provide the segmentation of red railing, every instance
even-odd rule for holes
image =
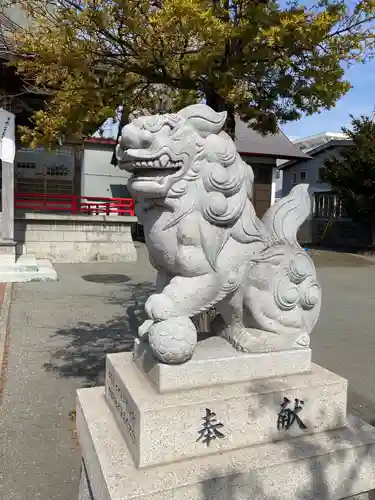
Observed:
[[[93,197],[88,197],[69,195],[51,194],[17,193],[15,196],[15,209],[19,210],[37,212],[61,212],[84,215],[108,215],[113,214],[134,216],[134,200],[130,198],[115,198]]]

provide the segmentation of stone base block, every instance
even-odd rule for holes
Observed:
[[[16,262],[12,264],[6,264],[2,261],[0,261],[0,282],[18,282],[41,281],[55,281],[58,279],[57,274],[51,262],[46,259],[36,259],[34,255],[23,255],[18,258]]]
[[[15,264],[16,258],[16,251],[15,253],[16,246],[16,242],[11,240],[4,240],[0,239],[0,267],[4,267],[6,268]]]
[[[131,235],[131,228],[136,222],[136,217],[103,215],[72,215],[28,213],[16,216],[15,227],[15,234],[18,244],[18,254],[35,254],[38,259],[48,259],[54,262],[76,263],[95,262],[137,262],[137,253]]]
[[[204,387],[208,385],[228,384],[258,379],[308,372],[311,368],[311,350],[307,348],[297,348],[292,350],[276,351],[260,353],[242,353],[237,350],[225,339],[216,336],[199,342],[190,361],[182,365],[169,365],[158,362],[153,355],[147,341],[135,343],[134,359],[140,370],[144,372],[160,393],[181,390]]]
[[[312,371],[308,373],[230,384],[210,386],[202,388],[163,394],[159,394],[135,364],[131,352],[107,355],[106,372],[106,396],[126,440],[137,467],[146,467],[231,450],[265,442],[269,442],[305,434],[318,432],[346,425],[347,381],[340,377],[312,363]],[[208,432],[214,433],[213,439],[206,440]],[[285,411],[280,415],[281,403],[285,404]],[[208,386],[211,380],[205,380]]]
[[[312,434],[282,441],[243,448],[239,450],[222,452],[213,455],[186,460],[172,464],[144,469],[137,469],[105,398],[103,387],[78,390],[77,429],[87,475],[83,478],[80,500],[277,500],[337,500],[357,495],[375,488],[375,429],[351,416],[347,427],[317,434]]]

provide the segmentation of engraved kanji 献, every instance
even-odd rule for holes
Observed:
[[[306,425],[302,421],[299,415],[303,408],[304,404],[304,400],[295,399],[293,408],[290,407],[291,401],[285,396],[283,401],[280,405],[281,407],[280,411],[278,415],[277,426],[278,430],[286,430],[290,429],[295,421],[301,430],[307,429]]]

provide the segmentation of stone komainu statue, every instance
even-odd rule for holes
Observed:
[[[213,332],[226,338],[236,349],[251,352],[287,349],[309,345],[309,335],[319,316],[321,301],[321,290],[316,278],[313,262],[298,244],[296,237],[298,229],[310,213],[310,201],[306,184],[295,187],[288,196],[274,203],[261,220],[256,217],[252,201],[254,175],[251,166],[243,161],[237,152],[233,141],[222,129],[226,119],[226,113],[217,113],[203,103],[183,108],[179,113],[139,117],[123,128],[116,152],[120,167],[132,173],[127,186],[136,200],[136,213],[143,226],[151,263],[157,270],[157,293],[150,296],[145,306],[149,319],[139,328],[139,335],[148,341],[156,357],[164,363],[182,363],[190,358],[197,341],[197,332],[191,318],[214,307],[217,315],[210,326]]]

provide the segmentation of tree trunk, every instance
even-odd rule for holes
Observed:
[[[118,131],[116,139],[116,144],[114,148],[111,160],[111,164],[115,166],[118,164],[116,156],[116,146],[119,139],[121,135],[122,127],[129,123],[129,110],[123,106],[120,119]]]
[[[210,91],[206,91],[206,104],[214,110],[218,112],[227,111],[227,119],[224,128],[224,130],[234,141],[235,137],[235,119],[234,106],[231,104],[226,102],[224,98],[223,98],[213,90],[208,90]]]

